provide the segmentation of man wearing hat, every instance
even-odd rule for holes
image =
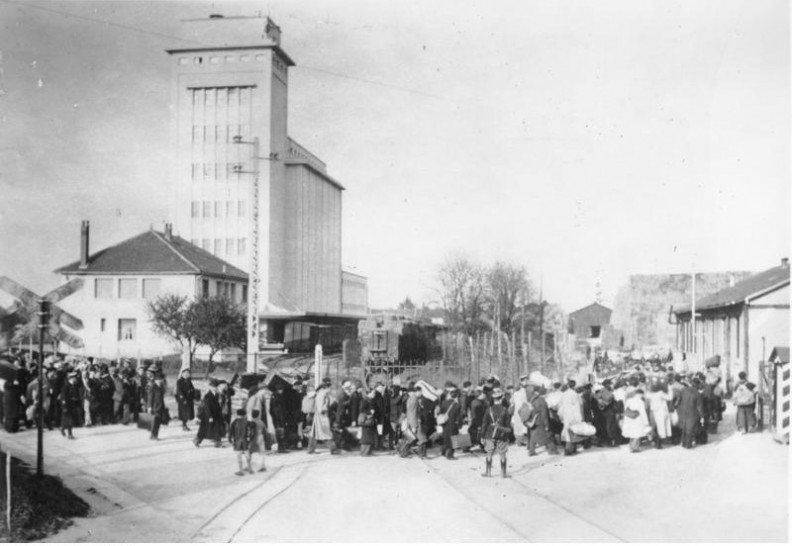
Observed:
[[[197,448],[203,439],[207,438],[215,443],[215,447],[221,447],[222,425],[222,413],[217,394],[219,381],[215,379],[210,379],[209,388],[202,401],[198,411],[198,417],[200,421],[199,427],[193,442]]]
[[[504,393],[500,387],[494,387],[492,393],[493,404],[486,410],[482,426],[485,452],[486,456],[486,468],[483,477],[491,477],[492,463],[493,454],[496,452],[500,455],[501,471],[502,477],[506,478],[510,477],[507,472],[507,455],[509,444],[508,439],[511,419],[510,408],[503,406]]]
[[[158,435],[161,424],[166,418],[166,409],[164,401],[164,374],[158,371],[154,376],[154,380],[150,388],[148,401],[149,413],[153,416],[153,420],[150,438],[152,440],[159,440]]]
[[[81,398],[80,389],[78,383],[78,374],[75,369],[68,373],[68,378],[60,393],[59,400],[61,407],[61,434],[65,436],[68,434],[68,439],[74,439],[72,430],[79,422],[79,413],[81,402]]]

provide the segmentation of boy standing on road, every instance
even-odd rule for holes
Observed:
[[[494,387],[492,393],[493,405],[489,407],[485,413],[482,427],[486,457],[486,470],[482,476],[491,478],[492,462],[493,454],[497,451],[500,457],[502,477],[506,478],[510,477],[507,472],[507,455],[509,444],[509,435],[511,431],[510,423],[511,417],[510,408],[504,405],[504,393],[500,387]]]
[[[248,434],[249,438],[248,453],[249,460],[252,461],[252,454],[257,454],[260,459],[258,472],[262,472],[266,471],[265,460],[264,456],[265,448],[264,434],[266,425],[260,418],[260,412],[257,408],[251,411],[251,418],[248,424],[249,430]]]
[[[228,439],[236,454],[239,469],[235,474],[238,476],[243,476],[245,471],[253,473],[251,465],[251,457],[249,431],[250,429],[248,421],[245,415],[246,413],[244,409],[238,409],[236,412],[236,417],[231,423],[229,428]],[[243,457],[245,461],[247,468],[243,468]]]

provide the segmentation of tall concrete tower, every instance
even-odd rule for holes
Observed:
[[[174,197],[172,217],[176,233],[246,271],[250,271],[253,227],[258,229],[259,308],[264,313],[303,315],[341,312],[341,196],[343,187],[327,174],[325,164],[287,135],[288,69],[295,64],[281,48],[280,28],[267,17],[226,17],[215,15],[205,19],[183,21],[182,40],[169,52],[172,66],[172,125]],[[256,173],[258,173],[258,199],[252,198]],[[258,141],[257,153],[252,143]]]

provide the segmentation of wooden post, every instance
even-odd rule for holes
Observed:
[[[6,511],[6,515],[8,532],[10,538],[11,532],[11,511],[12,493],[11,470],[11,455],[10,451],[6,453],[6,488],[7,492],[6,501],[7,506]]]

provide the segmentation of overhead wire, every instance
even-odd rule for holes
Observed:
[[[95,24],[99,24],[137,33],[204,47],[210,47],[206,43],[129,25],[111,21],[106,18],[102,19],[77,14],[53,8],[46,7],[18,0],[0,0],[1,2],[27,9],[31,9],[76,19]],[[367,79],[312,66],[302,65],[296,65],[295,68],[324,74],[340,78],[382,87],[398,91],[410,93],[430,98],[445,100],[442,97],[414,89],[404,87],[394,84]]]

